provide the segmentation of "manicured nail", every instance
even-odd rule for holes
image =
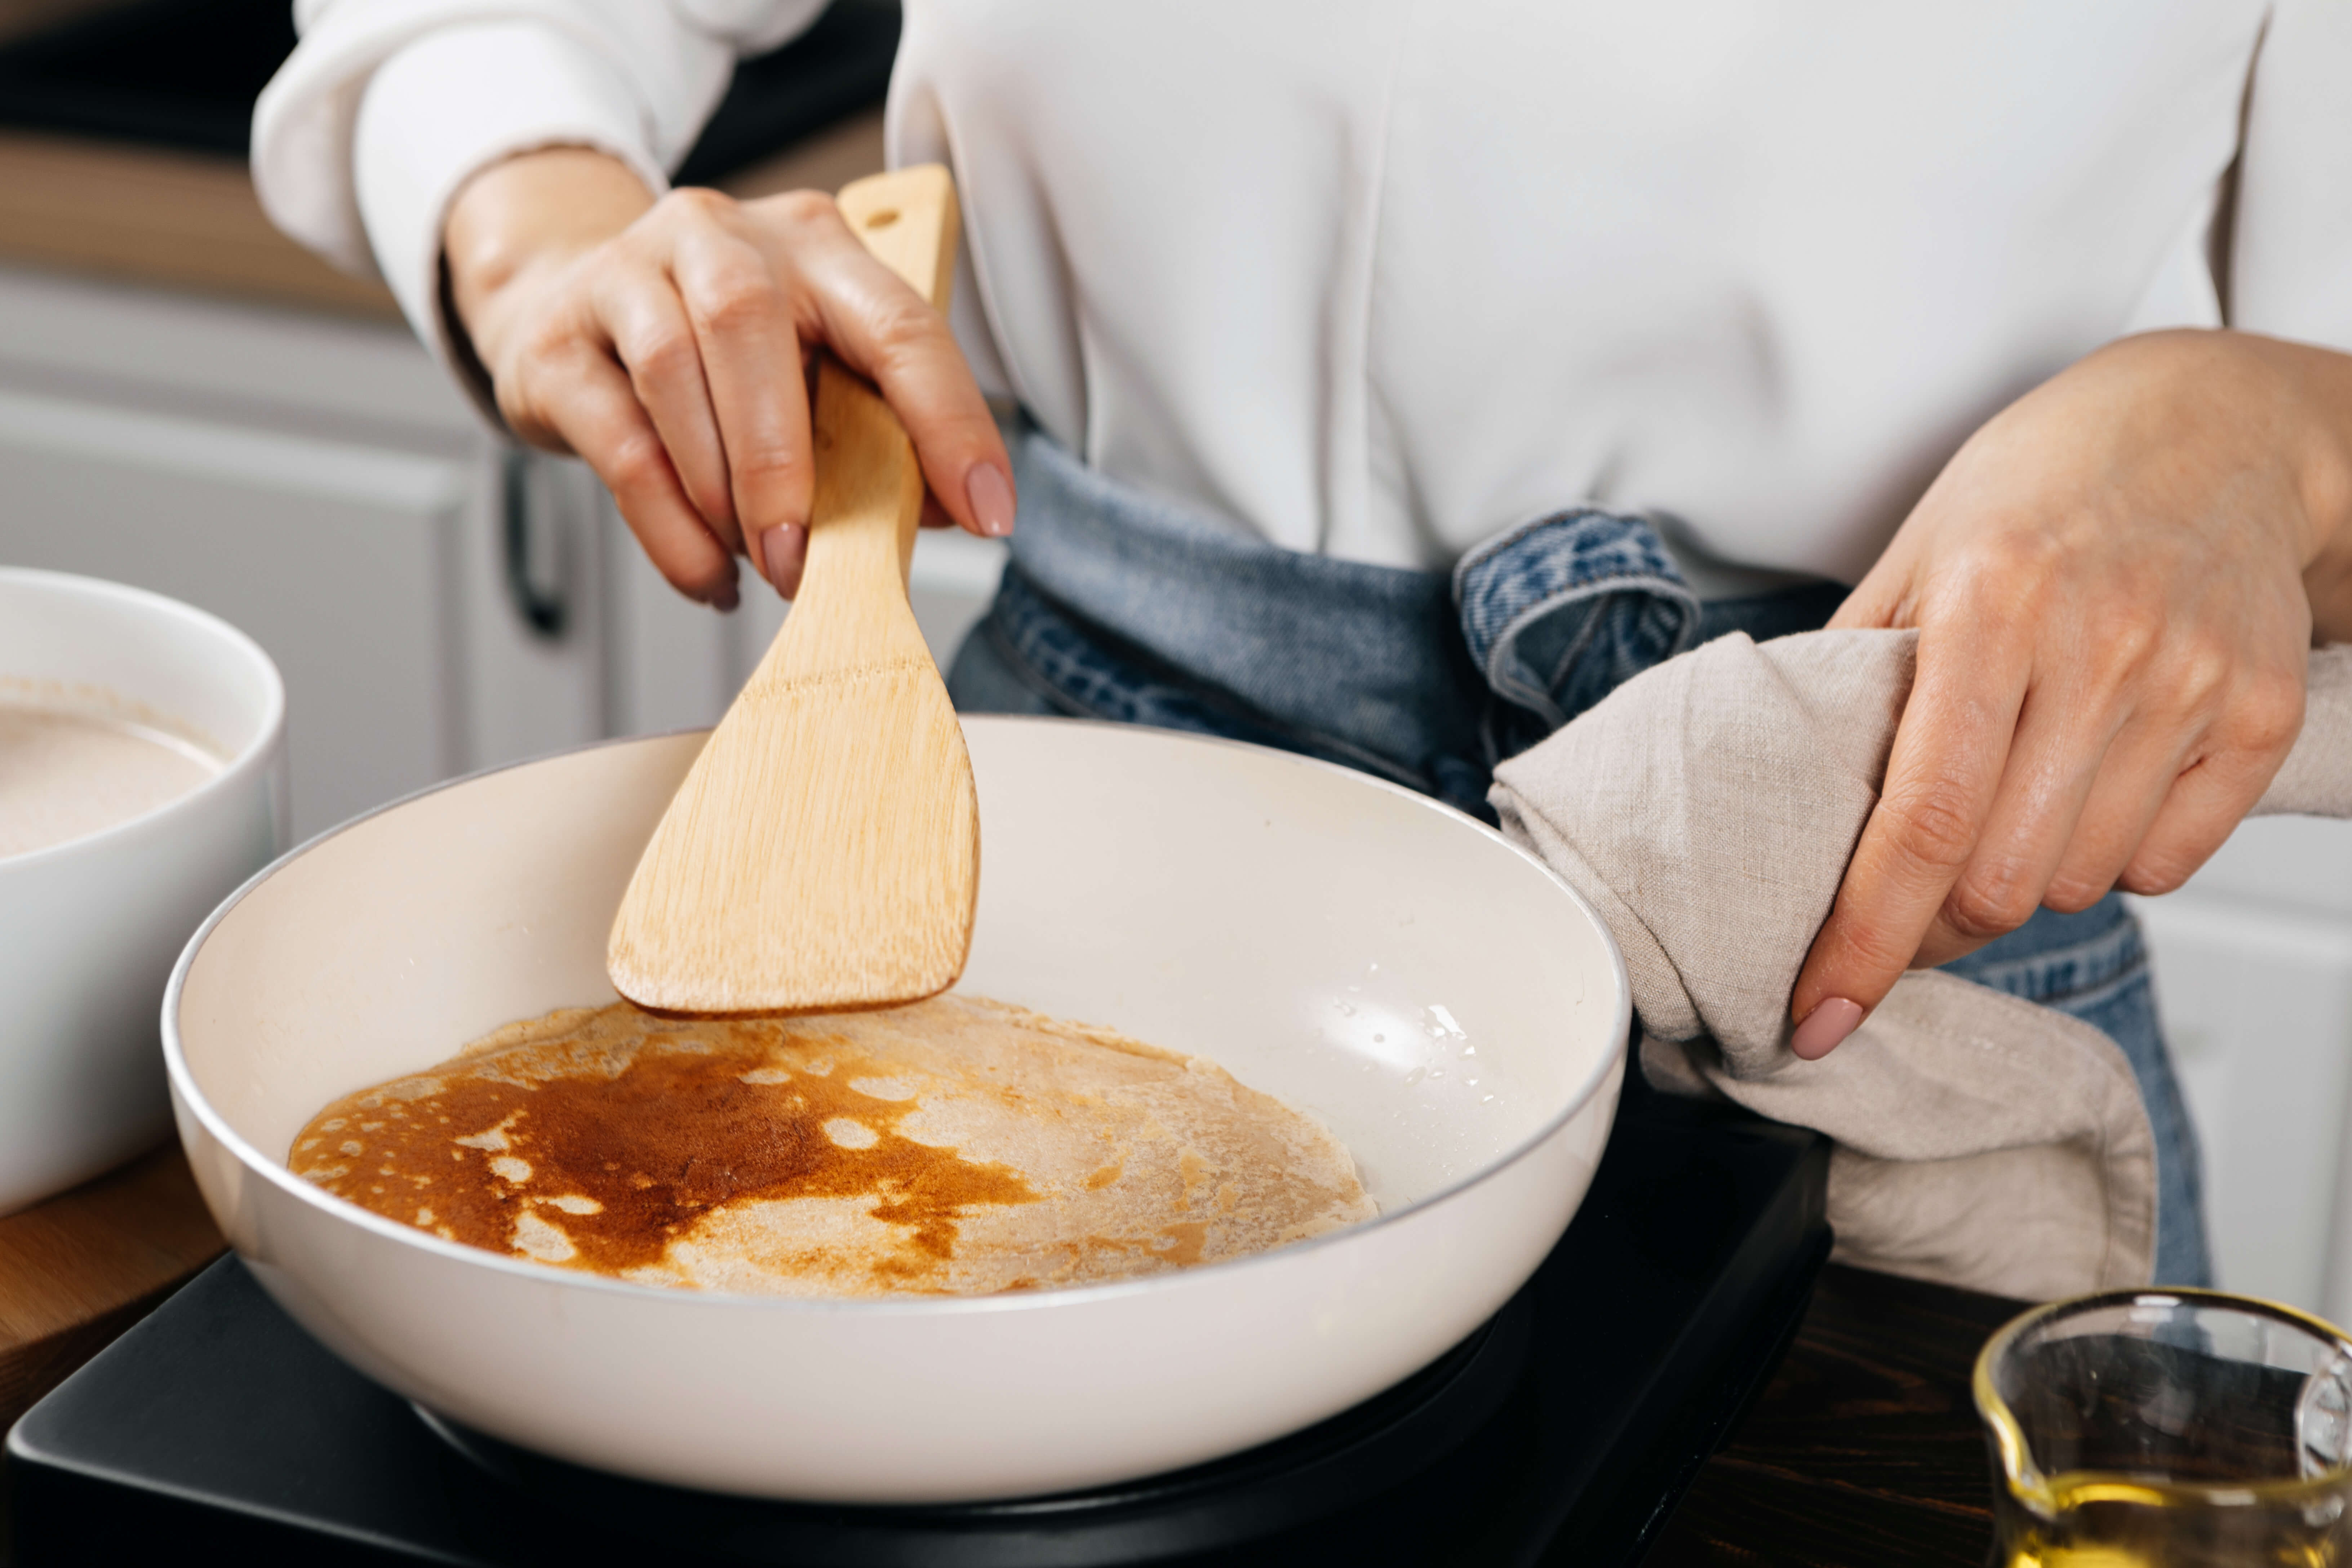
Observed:
[[[1824,1058],[1849,1037],[1864,1019],[1864,1009],[1853,1000],[1832,996],[1817,1005],[1798,1026],[1791,1039],[1791,1049],[1799,1058],[1811,1061]]]
[[[713,608],[721,613],[730,613],[738,607],[740,601],[738,589],[734,584],[729,583],[720,585],[715,590],[709,601]]]
[[[1003,470],[991,462],[974,464],[967,475],[967,496],[971,510],[982,531],[991,537],[1003,537],[1013,531],[1016,505],[1009,479]]]
[[[805,553],[805,529],[792,525],[783,525],[765,531],[759,539],[761,571],[780,595],[789,599],[797,586],[797,579]]]

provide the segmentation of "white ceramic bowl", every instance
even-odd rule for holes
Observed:
[[[165,1003],[166,1049],[180,1130],[211,1209],[265,1287],[307,1328],[363,1372],[439,1415],[531,1449],[628,1475],[745,1495],[904,1503],[1040,1494],[1166,1470],[1267,1441],[1351,1405],[1432,1361],[1498,1309],[1549,1251],[1585,1192],[1612,1119],[1630,1013],[1623,966],[1601,921],[1543,865],[1457,812],[1355,773],[1254,747],[1061,720],[967,721],[985,837],[975,940],[962,988],[1202,1054],[1320,1118],[1353,1150],[1381,1218],[1253,1258],[1102,1287],[992,1297],[814,1301],[662,1290],[541,1266],[445,1241],[337,1200],[288,1173],[284,1158],[299,1128],[334,1097],[429,1065],[503,1022],[612,997],[603,967],[607,928],[636,856],[701,742],[699,734],[614,743],[482,775],[425,794],[313,842],[247,886],[192,942]]]
[[[114,584],[51,573],[0,567],[0,674],[95,710],[149,711],[202,736],[226,762],[221,772],[188,795],[92,835],[0,860],[0,1215],[23,1207],[110,1168],[166,1137],[170,1120],[156,1015],[173,961],[205,915],[282,847],[287,818],[283,685],[270,659],[249,637],[215,617],[163,596]]]

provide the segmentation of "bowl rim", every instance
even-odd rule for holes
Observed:
[[[0,876],[82,854],[100,852],[118,838],[152,828],[173,815],[194,810],[198,805],[240,784],[278,745],[285,731],[287,699],[283,676],[267,651],[249,634],[217,615],[162,593],[108,579],[41,568],[0,565],[0,588],[14,584],[133,604],[219,637],[248,659],[262,677],[263,704],[261,721],[247,742],[221,762],[216,772],[192,789],[139,813],[88,833],[15,855],[0,855]]]
[[[1502,1155],[1433,1193],[1362,1222],[1265,1251],[1199,1267],[1090,1286],[977,1296],[811,1298],[660,1287],[510,1258],[403,1226],[306,1182],[244,1140],[198,1090],[183,1049],[177,1017],[184,984],[208,937],[248,896],[279,870],[330,839],[430,795],[512,770],[616,746],[650,743],[709,731],[701,727],[607,739],[488,767],[418,789],[334,825],[281,854],[239,886],[194,931],[173,965],[163,999],[161,1023],[166,1071],[173,1096],[240,1164],[299,1203],[388,1240],[464,1266],[489,1268],[529,1281],[617,1293],[626,1299],[711,1309],[887,1316],[962,1315],[1034,1310],[1160,1291],[1325,1249],[1433,1211],[1495,1178],[1534,1154],[1583,1112],[1628,1057],[1633,1015],[1630,975],[1615,936],[1588,900],[1538,857],[1455,807],[1397,784],[1347,766],[1250,742],[1158,727],[1060,716],[975,714],[960,716],[960,723],[990,727],[1078,726],[1244,750],[1297,766],[1330,772],[1454,819],[1532,868],[1566,897],[1601,939],[1616,992],[1607,1044],[1557,1111]]]

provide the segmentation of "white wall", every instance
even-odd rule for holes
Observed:
[[[2341,1321],[2352,1321],[2352,1174],[2344,1159],[2347,1117],[2352,1117],[2352,823],[2274,817],[2248,822],[2187,888],[2165,898],[2136,900],[2151,945],[2159,1007],[2204,1151],[2208,1217],[2221,1286],[2284,1301]]]

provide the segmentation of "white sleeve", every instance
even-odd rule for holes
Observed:
[[[2261,46],[2248,100],[2227,285],[2227,316],[2231,326],[2352,353],[2352,5],[2341,0],[2277,0]]]
[[[538,146],[586,145],[621,158],[658,192],[716,106],[739,56],[775,47],[814,21],[824,0],[298,0],[299,45],[256,103],[252,174],[264,208],[282,230],[349,271],[383,276],[419,335],[455,368],[438,300],[440,235],[448,201],[471,174],[500,158]]]

